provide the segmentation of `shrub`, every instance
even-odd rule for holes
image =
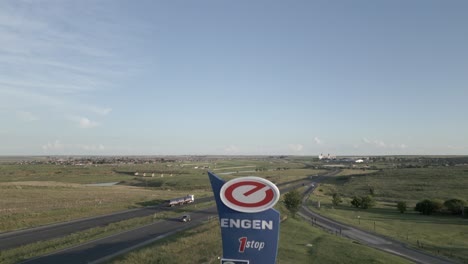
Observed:
[[[375,201],[373,197],[371,195],[367,195],[369,196],[363,197],[361,198],[362,202],[361,203],[361,208],[366,209],[371,208],[375,205]]]
[[[432,200],[426,199],[425,200],[418,202],[415,207],[414,210],[420,212],[425,215],[431,215],[435,210],[435,205]]]
[[[405,201],[400,201],[398,202],[397,203],[397,207],[400,213],[405,213],[405,212],[407,209],[407,205]]]
[[[351,202],[352,205],[357,208],[367,209],[372,207],[375,205],[375,201],[373,197],[370,195],[366,196],[354,196]]]
[[[285,194],[283,199],[285,199],[283,201],[286,207],[290,212],[293,218],[294,218],[302,203],[302,198],[300,192],[295,189],[294,189]]]
[[[453,214],[462,214],[463,209],[466,204],[466,202],[462,200],[458,199],[451,199],[444,202],[444,206]]]
[[[333,199],[332,202],[334,206],[336,206],[340,204],[341,202],[342,204],[342,199],[340,195],[338,193],[334,193],[333,195]]]
[[[358,208],[360,207],[362,202],[362,198],[357,196],[354,196],[351,202],[351,203],[354,207]]]

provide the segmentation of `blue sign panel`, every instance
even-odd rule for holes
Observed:
[[[226,182],[211,172],[208,172],[218,210],[223,246],[223,259],[240,260],[249,261],[248,264],[275,264],[278,248],[280,213],[271,207],[279,200],[279,191],[275,185],[264,179],[256,177],[245,177],[239,178]]]

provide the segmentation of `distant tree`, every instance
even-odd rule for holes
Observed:
[[[300,207],[302,203],[302,199],[301,195],[296,189],[290,191],[284,195],[283,201],[286,207],[291,214],[293,218],[294,218]]]
[[[370,195],[374,196],[375,192],[375,188],[373,186],[369,186],[369,191]]]
[[[361,197],[361,208],[366,209],[371,208],[375,205],[375,201],[373,197],[370,195],[369,195],[365,197]]]
[[[414,210],[420,212],[425,215],[430,215],[435,211],[435,207],[433,202],[431,200],[427,199],[424,200],[419,202],[418,202],[415,207]]]
[[[342,204],[342,199],[340,195],[341,194],[335,193],[333,194],[333,198],[332,202],[334,206],[336,206],[340,204],[341,202]]]
[[[453,214],[462,214],[463,209],[467,203],[465,201],[458,199],[451,199],[444,202],[444,206]]]
[[[359,208],[361,206],[362,202],[362,198],[357,196],[354,196],[351,202],[351,203],[354,207]]]
[[[401,201],[397,202],[397,207],[400,213],[405,213],[407,209],[407,203],[404,201]]]

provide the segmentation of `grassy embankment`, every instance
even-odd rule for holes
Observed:
[[[35,257],[47,254],[63,249],[67,248],[89,241],[105,237],[114,234],[122,232],[145,225],[153,223],[165,219],[179,217],[184,213],[214,206],[214,201],[205,203],[193,205],[188,205],[184,207],[173,210],[165,211],[156,213],[156,214],[144,217],[140,217],[109,224],[103,227],[97,227],[88,229],[84,231],[78,232],[59,238],[34,243],[0,252],[0,263],[5,264],[11,264]]]
[[[425,199],[439,199],[443,201],[452,198],[460,198],[468,201],[468,167],[437,167],[439,168],[409,169],[391,169],[368,175],[351,175],[349,171],[343,173],[343,175],[329,178],[314,192],[309,201],[310,208],[328,217],[399,240],[414,247],[418,247],[431,253],[448,257],[464,263],[468,263],[468,219],[464,219],[459,216],[444,214],[437,214],[426,216],[413,211],[416,202]],[[367,210],[353,208],[350,203],[352,195],[368,195],[370,186],[374,188],[374,196],[377,203],[375,207]],[[343,204],[332,208],[331,195],[336,192],[344,195]],[[408,205],[408,211],[403,214],[399,213],[396,207],[396,201],[406,201]],[[321,210],[315,209],[316,201],[321,201]]]
[[[104,214],[150,204],[161,202],[172,197],[176,197],[186,195],[186,191],[151,190],[127,186],[94,187],[77,184],[50,182],[13,182],[11,183],[0,183],[0,232],[33,227],[58,222],[68,221],[79,218]],[[193,190],[197,196],[206,196],[210,195],[204,191]]]

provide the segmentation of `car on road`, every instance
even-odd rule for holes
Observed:
[[[180,219],[180,221],[184,222],[188,222],[192,220],[191,219],[190,215],[183,215]]]

